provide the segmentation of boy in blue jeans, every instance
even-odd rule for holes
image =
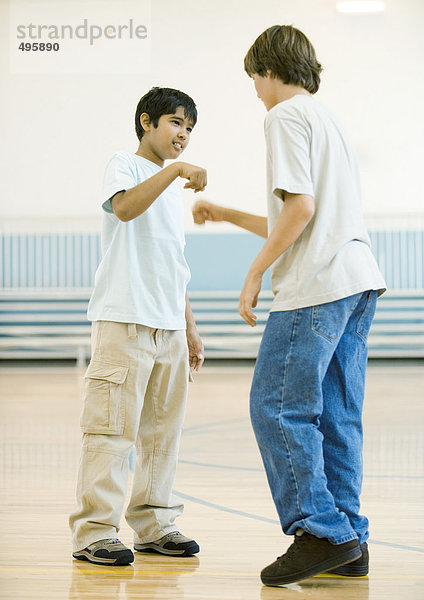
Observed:
[[[175,519],[183,512],[183,505],[172,493],[184,415],[190,369],[198,371],[203,362],[203,348],[188,300],[186,288],[190,275],[184,256],[184,208],[176,178],[187,179],[185,187],[199,192],[206,187],[206,170],[179,160],[164,167],[165,159],[178,159],[188,144],[197,116],[195,102],[180,90],[155,87],[143,96],[136,107],[135,125],[139,146],[136,153],[118,151],[107,165],[103,188],[102,255],[88,309],[88,317],[92,322],[92,357],[86,373],[81,420],[83,439],[77,489],[77,507],[70,518],[73,540],[73,558],[101,565],[126,565],[134,560],[133,552],[121,543],[117,536],[127,488],[129,452],[135,444],[137,451],[132,492],[125,519],[134,530],[134,550],[174,556],[187,556],[199,552],[198,542],[182,535],[176,528]]]
[[[262,571],[261,578],[266,585],[287,584],[325,571],[352,576],[368,574],[368,520],[359,513],[362,478],[362,412],[367,354],[367,337],[375,310],[377,296],[385,291],[385,284],[370,250],[370,241],[363,222],[357,162],[351,145],[336,120],[313,96],[319,88],[321,67],[316,58],[314,49],[304,34],[291,26],[273,26],[259,36],[245,57],[245,68],[268,112],[264,123],[267,151],[268,219],[221,207],[205,201],[198,201],[193,208],[194,222],[228,221],[268,239],[249,270],[239,301],[239,312],[248,325],[255,326],[256,318],[252,310],[256,305],[264,271],[271,266],[274,299],[257,359],[251,392],[251,419],[283,531],[296,537],[287,552]]]

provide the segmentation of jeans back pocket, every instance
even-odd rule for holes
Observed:
[[[319,305],[312,306],[312,330],[317,334],[333,343],[338,339],[343,332],[345,326],[343,310],[339,310],[343,307],[335,302]]]

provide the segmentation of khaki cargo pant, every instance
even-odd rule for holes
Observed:
[[[125,519],[135,532],[135,543],[143,543],[155,540],[176,529],[173,521],[183,512],[183,505],[171,494],[177,465],[179,445],[184,416],[189,374],[188,351],[185,331],[167,331],[138,325],[104,321],[93,322],[92,337],[92,357],[86,373],[81,424],[83,439],[77,487],[77,508],[71,515],[69,521],[73,536],[73,551],[77,551],[100,539],[117,538],[128,482],[128,456],[135,443],[137,452],[132,492]]]

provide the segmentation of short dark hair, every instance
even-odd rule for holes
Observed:
[[[135,128],[138,139],[141,140],[145,132],[140,122],[140,116],[144,113],[148,114],[153,125],[156,129],[160,118],[163,114],[174,114],[179,107],[182,106],[186,117],[192,121],[194,126],[197,121],[197,108],[192,98],[186,94],[178,90],[170,88],[154,87],[142,97],[138,103],[135,115]]]
[[[313,94],[318,91],[320,83],[320,74],[322,70],[322,66],[317,60],[314,48],[310,41],[300,30],[288,25],[275,25],[264,31],[255,41],[247,53],[244,60],[244,67],[249,77],[256,73],[260,76],[266,76],[269,69],[273,77],[277,77],[287,84],[300,85]]]

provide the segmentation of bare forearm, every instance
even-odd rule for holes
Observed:
[[[196,326],[195,320],[190,304],[187,292],[186,294],[185,317],[187,326],[187,329],[189,329]]]
[[[262,275],[274,261],[278,259],[300,236],[312,218],[314,211],[314,201],[312,197],[304,195],[295,195],[291,200],[286,199],[278,219],[275,225],[262,249],[252,264],[250,271],[255,274]]]
[[[229,208],[223,208],[224,220],[265,238],[267,237],[267,218],[236,210]]]
[[[179,168],[178,163],[173,163],[138,185],[121,193],[116,194],[112,200],[112,207],[117,217],[122,221],[129,221],[144,213],[157,198],[179,175]]]
[[[197,329],[195,321],[189,301],[187,292],[186,295],[186,308],[185,312],[186,324],[186,333],[189,356],[190,371],[199,371],[204,361],[204,346]]]

